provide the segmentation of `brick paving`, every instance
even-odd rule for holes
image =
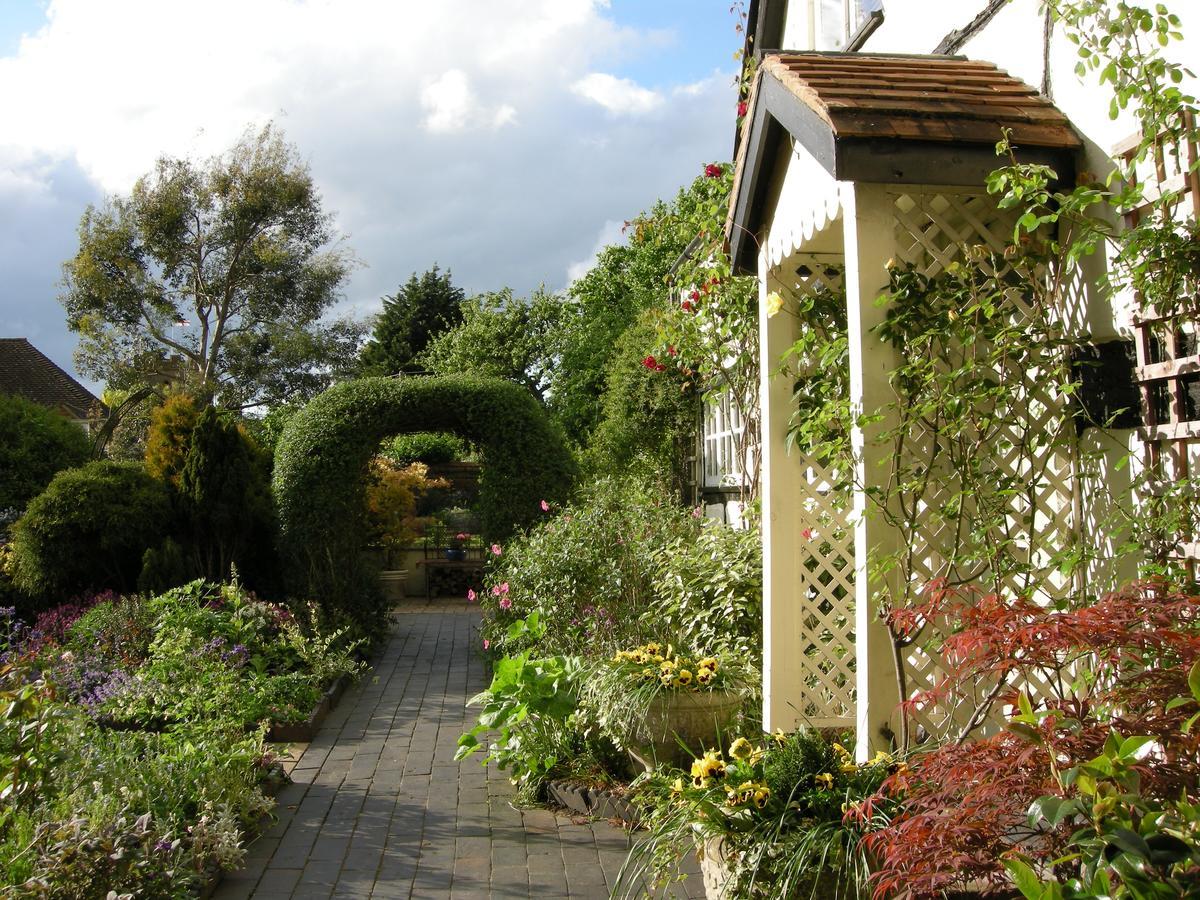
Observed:
[[[487,685],[486,665],[476,651],[478,612],[460,601],[411,604],[400,608],[388,645],[370,673],[346,695],[296,761],[291,783],[278,796],[277,820],[249,847],[245,868],[226,875],[215,894],[218,900],[298,898],[606,898],[614,889],[629,845],[626,833],[604,821],[587,821],[542,809],[515,810],[510,804],[513,790],[503,774],[472,759],[459,764],[453,760],[459,734],[474,721],[464,702]],[[704,896],[699,874],[671,888],[671,897]]]

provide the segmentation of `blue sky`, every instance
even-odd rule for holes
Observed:
[[[341,311],[366,318],[409,276],[436,263],[469,293],[510,287],[524,295],[542,284],[559,290],[588,268],[599,248],[620,238],[621,223],[698,176],[706,162],[729,158],[733,128],[735,53],[741,43],[729,0],[445,0],[434,3],[327,0],[0,0],[0,234],[0,337],[26,336],[61,365],[70,368],[76,339],[66,330],[58,298],[61,263],[75,253],[77,224],[86,206],[123,193],[163,155],[201,159],[228,149],[244,131],[274,120],[309,163],[328,210],[361,264],[347,284]]]
[[[21,35],[34,32],[45,23],[47,3],[42,0],[4,0],[0,5],[0,56],[9,55],[16,52]]]

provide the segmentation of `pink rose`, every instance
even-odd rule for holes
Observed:
[[[814,535],[813,529],[809,528],[806,528],[801,530],[801,536],[806,540],[811,540]]]
[[[544,499],[540,501],[540,507],[543,512],[547,512],[551,509],[547,501]]]
[[[491,552],[494,556],[500,556],[502,553],[502,549],[499,544],[493,543],[490,548]]]
[[[484,637],[483,642],[483,649],[487,650],[490,646],[490,640]]]
[[[512,605],[512,601],[507,597],[503,597],[499,602],[499,608],[506,610],[510,609]]]
[[[509,593],[509,582],[505,582],[498,585],[500,593],[505,594]]]
[[[477,598],[477,594],[474,589],[469,589],[466,596],[469,602],[475,602]]]

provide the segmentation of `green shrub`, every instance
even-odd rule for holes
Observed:
[[[201,413],[189,438],[183,465],[178,476],[178,500],[194,561],[194,573],[213,581],[228,580],[233,564],[252,587],[260,589],[269,582],[275,568],[271,552],[274,542],[274,517],[268,479],[269,462],[253,442],[236,424],[209,407]]]
[[[653,552],[658,571],[652,608],[643,615],[647,620],[695,652],[734,652],[753,659],[762,658],[762,597],[763,581],[761,536],[757,526],[737,530],[719,523],[707,522],[698,537],[678,537]]]
[[[166,487],[136,464],[99,461],[59,473],[43,493],[34,499],[13,530],[13,575],[16,586],[39,601],[62,600],[88,589],[134,591],[146,548],[159,542],[171,523],[171,509]]]
[[[664,636],[654,624],[640,622],[641,615],[655,599],[655,583],[658,573],[653,552],[678,540],[694,540],[701,529],[698,520],[674,502],[671,492],[660,482],[631,474],[623,478],[602,478],[587,487],[579,501],[554,515],[546,514],[544,522],[526,535],[504,546],[488,577],[489,588],[482,600],[487,614],[483,634],[500,653],[511,654],[526,647],[509,639],[508,624],[535,611],[547,628],[537,645],[539,654],[602,654]]]
[[[146,438],[145,457],[146,471],[152,476],[176,485],[185,463],[192,434],[203,408],[196,399],[186,394],[173,394],[152,410]]]
[[[435,378],[367,379],[339,384],[318,397],[289,422],[276,451],[274,486],[281,531],[281,549],[294,593],[318,598],[327,610],[349,613],[362,624],[379,627],[383,604],[362,551],[366,543],[364,507],[367,466],[382,440],[389,435],[418,431],[452,431],[481,448],[483,467],[478,505],[484,533],[492,540],[503,539],[541,516],[540,500],[561,501],[568,495],[577,470],[572,456],[536,401],[521,387],[495,379],[452,376]]]
[[[0,512],[8,509],[23,510],[31,499],[42,491],[58,471],[84,464],[91,455],[90,443],[84,431],[77,425],[51,410],[20,397],[0,395]]]
[[[657,310],[647,310],[618,339],[608,363],[602,406],[602,416],[586,455],[586,468],[598,474],[621,474],[638,460],[652,462],[656,472],[670,479],[678,496],[690,476],[687,460],[691,453],[698,426],[698,403],[695,392],[687,380],[675,366],[665,367],[661,371],[647,365],[649,352],[658,344]]]
[[[421,462],[430,465],[453,462],[465,458],[469,452],[467,444],[455,434],[440,432],[419,432],[410,434],[399,435],[384,444],[381,453],[401,467],[409,465],[414,462]]]

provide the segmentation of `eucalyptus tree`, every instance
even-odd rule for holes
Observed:
[[[82,337],[76,360],[81,372],[123,388],[163,378],[187,383],[191,390],[226,407],[243,407],[315,394],[340,373],[351,371],[363,328],[350,320],[328,321],[325,316],[338,299],[352,261],[348,251],[336,241],[330,215],[325,212],[308,167],[272,124],[256,132],[249,129],[231,149],[206,161],[164,157],[123,196],[110,197],[101,207],[88,206],[79,225],[79,251],[64,265],[63,300],[69,327]]]

